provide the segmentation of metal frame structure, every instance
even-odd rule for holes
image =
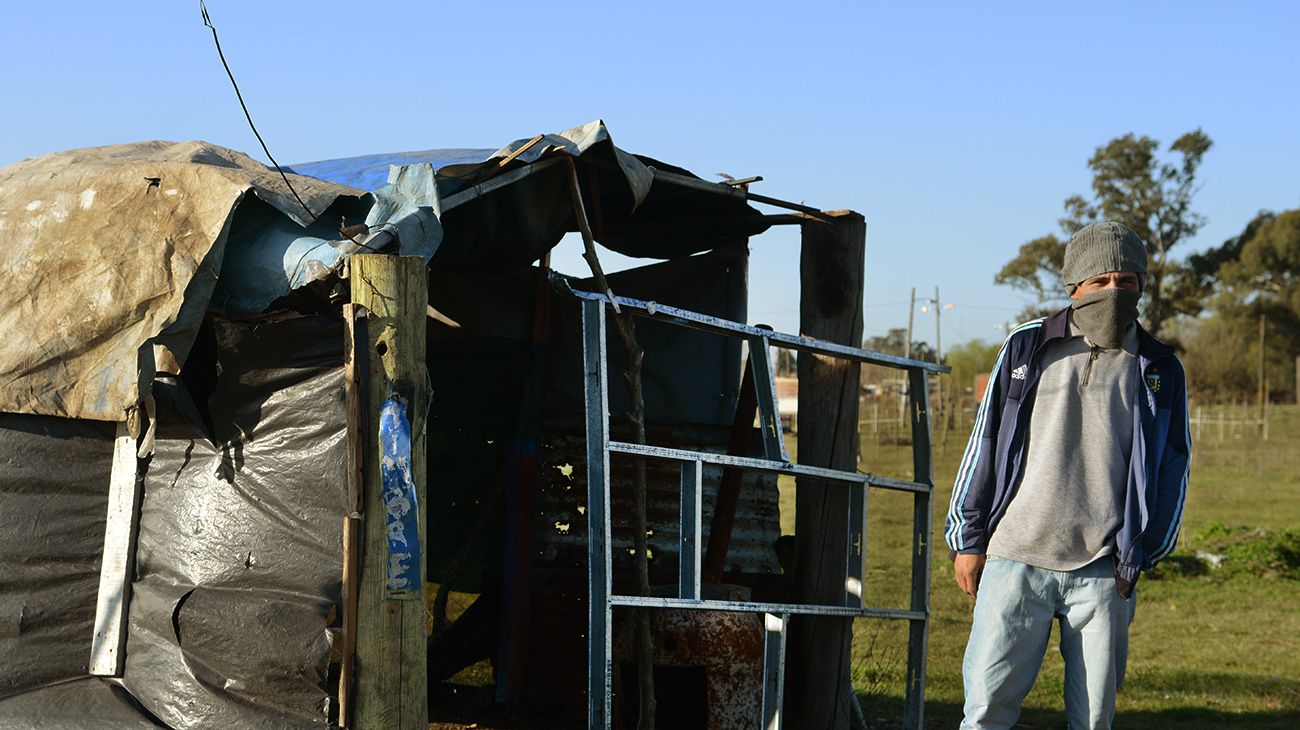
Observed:
[[[933,499],[928,394],[928,373],[948,372],[948,367],[750,326],[651,302],[567,289],[582,304],[588,491],[589,624],[589,665],[588,726],[594,730],[610,728],[612,697],[612,610],[614,606],[764,613],[764,662],[761,718],[756,718],[764,730],[780,730],[786,633],[791,615],[806,614],[907,620],[909,625],[905,726],[922,728],[929,609],[931,508]],[[815,605],[702,599],[701,592],[701,473],[706,463],[740,470],[803,477],[845,485],[852,491],[845,528],[849,534],[845,591],[841,605]],[[607,367],[606,306],[638,316],[748,341],[766,457],[761,459],[614,441],[610,439]],[[792,463],[786,450],[779,420],[770,346],[907,370],[913,439],[914,477],[911,481]],[[611,452],[681,463],[680,567],[677,597],[615,595],[612,591],[610,469]],[[909,609],[867,607],[864,603],[863,576],[866,537],[867,487],[914,493],[912,576]]]

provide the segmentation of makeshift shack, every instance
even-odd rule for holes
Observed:
[[[737,323],[747,322],[747,239],[773,225],[834,226],[841,218],[753,194],[614,147],[604,124],[598,123],[522,140],[497,150],[435,150],[297,165],[285,176],[238,152],[199,142],[151,142],[63,152],[0,169],[0,389],[0,727],[177,728],[373,726],[380,715],[403,727],[433,706],[461,701],[445,680],[475,662],[491,662],[493,703],[547,709],[559,722],[588,715],[588,407],[580,291],[599,291],[595,280],[556,278],[546,268],[548,253],[566,233],[585,227],[601,246],[651,263],[607,278],[614,294]],[[756,405],[742,403],[742,341],[655,321],[638,322],[649,443],[745,457],[763,453],[758,438],[748,445]],[[715,621],[666,612],[656,620],[659,690],[683,698],[676,727],[749,727],[765,700],[762,614],[730,614]],[[718,525],[717,494],[728,492],[726,533],[709,582],[735,600],[786,600],[791,556],[780,557],[776,475],[708,467],[700,475],[702,538]],[[673,583],[682,551],[677,466],[649,461],[647,510],[652,583]],[[625,587],[632,570],[632,464],[615,462],[611,503],[614,586]],[[842,345],[861,340],[861,240],[857,241],[856,299],[820,304],[858,318]],[[614,614],[614,676],[635,671],[625,620]],[[609,428],[626,438],[628,395],[609,388]],[[920,654],[909,667],[923,678],[925,597],[916,594],[908,618],[922,627]],[[458,618],[445,607],[446,591],[479,596]],[[928,429],[920,412],[926,458],[915,481],[928,484]],[[621,373],[625,354],[610,346],[608,369]],[[760,214],[752,202],[774,203],[794,212]]]

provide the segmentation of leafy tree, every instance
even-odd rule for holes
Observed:
[[[1294,383],[1295,355],[1300,352],[1300,209],[1282,213],[1260,226],[1255,233],[1241,248],[1239,257],[1224,264],[1220,271],[1224,292],[1221,296],[1223,314],[1234,319],[1254,334],[1258,317],[1264,317],[1267,323],[1266,366],[1265,375],[1274,390],[1290,391]],[[1258,358],[1257,337],[1249,357]]]
[[[1029,306],[1022,314],[1024,320],[1046,315],[1063,307],[1068,301],[1067,294],[1062,285],[1060,274],[1063,265],[1065,242],[1054,235],[1050,234],[1025,243],[1020,247],[1018,255],[1004,266],[995,277],[995,284],[1006,285],[1032,293],[1036,303]]]
[[[864,349],[882,353],[901,356],[906,354],[907,350],[906,335],[907,330],[903,328],[894,328],[889,330],[885,336],[874,336],[865,340],[863,345]],[[914,359],[932,362],[936,360],[934,349],[925,342],[913,339],[910,356]]]
[[[1177,159],[1163,162],[1158,158],[1159,142],[1146,136],[1123,135],[1098,148],[1088,162],[1093,175],[1093,200],[1077,195],[1065,199],[1065,215],[1059,222],[1067,237],[1085,225],[1102,220],[1118,221],[1132,228],[1147,244],[1149,258],[1145,302],[1145,312],[1148,329],[1157,334],[1174,312],[1164,297],[1164,282],[1178,266],[1169,256],[1170,249],[1196,233],[1206,221],[1190,208],[1196,189],[1196,176],[1203,158],[1213,142],[1200,128],[1179,137],[1167,149]],[[1008,285],[1034,294],[1038,301],[1026,314],[1036,314],[1065,298],[1058,279],[1066,242],[1050,234],[1022,245],[1017,255],[995,276],[995,283]]]
[[[1184,339],[1188,356],[1185,360],[1195,387],[1219,398],[1251,397],[1259,386],[1256,364],[1259,353],[1258,323],[1261,316],[1266,319],[1265,376],[1273,392],[1288,392],[1293,388],[1295,355],[1300,352],[1300,209],[1277,214],[1260,212],[1241,233],[1218,247],[1188,258],[1188,264],[1178,278],[1174,290],[1185,300],[1199,299],[1214,315],[1191,322],[1192,335]]]
[[[863,348],[872,351],[901,356],[906,355],[906,328],[892,328],[883,336],[874,336],[864,340]],[[888,393],[891,387],[904,387],[906,375],[901,370],[873,365],[864,365],[861,370],[862,384],[883,385]],[[934,362],[936,358],[933,348],[923,341],[914,340],[912,344],[911,357],[918,360]]]
[[[1172,307],[1181,314],[1196,317],[1212,305],[1213,296],[1220,290],[1221,270],[1228,264],[1239,260],[1246,245],[1253,240],[1261,228],[1275,220],[1277,215],[1269,211],[1260,211],[1241,233],[1227,240],[1221,245],[1187,257],[1183,266],[1171,277],[1167,295]]]
[[[1182,338],[1184,349],[1182,361],[1187,371],[1189,389],[1197,399],[1222,402],[1248,396],[1253,389],[1253,372],[1243,354],[1250,351],[1252,343],[1250,331],[1227,317],[1218,316],[1195,322],[1191,334]]]
[[[977,374],[991,372],[1001,345],[980,340],[971,340],[951,348],[945,355],[944,362],[952,368],[950,380],[960,392],[973,391]]]

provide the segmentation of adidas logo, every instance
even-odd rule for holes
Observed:
[[[1011,379],[1026,380],[1027,365],[1022,365],[1012,370],[1011,375]]]

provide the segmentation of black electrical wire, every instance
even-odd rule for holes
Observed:
[[[212,43],[217,44],[217,57],[221,57],[221,66],[226,69],[226,74],[235,90],[235,99],[239,99],[239,108],[243,109],[244,117],[248,122],[248,128],[257,139],[257,143],[261,144],[261,151],[265,152],[270,164],[276,166],[276,171],[283,180],[296,201],[301,205],[311,220],[308,226],[321,219],[307,205],[289,180],[289,176],[270,153],[270,149],[266,145],[266,140],[261,139],[261,132],[257,131],[257,126],[252,121],[252,114],[248,113],[248,105],[244,104],[243,95],[239,91],[239,83],[235,82],[235,74],[230,72],[230,65],[226,61],[226,54],[221,52],[221,40],[217,38],[217,26],[212,25],[212,17],[208,15],[208,6],[199,0],[199,12],[203,18],[203,25],[212,30]],[[338,229],[340,235],[363,248],[378,254],[383,252],[373,247],[351,235],[344,233],[342,229]]]
[[[216,28],[212,23],[204,2],[200,0],[201,15],[205,26],[211,29],[217,52],[225,70],[231,82],[239,102],[252,131],[260,144],[264,152],[284,181],[291,193],[307,214],[313,223],[317,221],[319,216],[313,213],[291,184],[286,174],[270,152],[267,145],[256,128],[231,70],[224,56],[218,37]]]

